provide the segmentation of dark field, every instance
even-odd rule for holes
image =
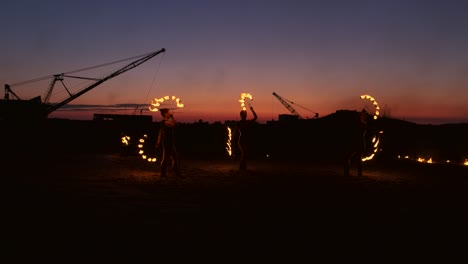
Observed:
[[[468,214],[468,165],[439,163],[429,164],[383,156],[364,163],[364,175],[358,178],[354,166],[350,177],[344,177],[341,162],[328,156],[321,158],[316,153],[309,159],[305,153],[296,159],[274,155],[268,158],[260,154],[252,157],[247,172],[239,173],[237,159],[210,145],[197,151],[199,142],[192,147],[181,147],[182,179],[170,173],[168,179],[160,179],[158,164],[148,162],[119,145],[119,133],[114,129],[88,129],[80,124],[78,129],[68,126],[59,130],[50,128],[14,135],[23,140],[5,143],[6,155],[2,158],[3,194],[3,239],[14,249],[40,249],[44,257],[50,254],[46,249],[85,255],[91,252],[117,252],[135,248],[147,252],[169,247],[173,250],[199,247],[209,251],[225,251],[235,255],[250,252],[272,254],[277,251],[305,254],[329,249],[339,255],[344,251],[359,255],[377,251],[397,258],[407,253],[416,254],[416,248],[426,249],[449,247],[455,252],[462,252],[466,245]],[[218,130],[208,126],[203,131]]]

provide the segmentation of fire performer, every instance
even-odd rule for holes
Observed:
[[[238,145],[240,153],[240,168],[239,166],[240,171],[247,171],[247,158],[249,157],[250,151],[251,137],[248,131],[251,126],[257,119],[257,115],[252,106],[249,107],[253,115],[253,119],[247,119],[247,110],[241,110],[240,115],[241,120],[237,124],[235,130],[235,135],[238,139]]]
[[[355,121],[354,126],[350,130],[351,135],[352,135],[350,144],[350,148],[345,161],[344,168],[344,175],[349,177],[351,163],[354,161],[357,163],[357,170],[358,176],[362,176],[363,164],[362,158],[366,149],[366,144],[367,120],[368,114],[366,110],[363,109],[359,114],[359,118]]]
[[[166,173],[167,167],[170,161],[171,161],[173,169],[177,176],[181,176],[178,161],[176,148],[175,141],[175,134],[174,130],[177,123],[171,111],[167,108],[159,109],[163,119],[162,119],[156,146],[156,148],[162,150],[161,167],[161,177],[166,177]]]

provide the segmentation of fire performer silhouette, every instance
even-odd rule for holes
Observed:
[[[349,147],[344,164],[344,175],[349,176],[350,171],[350,167],[353,162],[356,162],[357,166],[357,170],[358,176],[362,176],[363,164],[362,165],[363,160],[362,160],[364,153],[366,149],[366,135],[368,127],[367,120],[368,115],[367,111],[363,109],[359,114],[357,120],[354,121],[349,131],[351,136],[348,148]]]
[[[163,118],[159,131],[159,134],[156,145],[157,149],[162,148],[161,173],[161,177],[166,177],[166,173],[167,167],[170,161],[172,162],[172,167],[177,176],[181,176],[178,161],[176,148],[175,141],[175,135],[174,130],[177,123],[171,111],[166,108],[160,109],[160,111]]]
[[[249,107],[253,115],[253,119],[247,119],[247,110],[240,110],[240,116],[241,120],[237,124],[235,130],[234,129],[235,136],[238,140],[238,145],[240,153],[240,165],[239,167],[240,171],[247,171],[247,159],[250,153],[250,145],[252,140],[249,131],[248,131],[253,123],[257,120],[257,115],[252,106]]]

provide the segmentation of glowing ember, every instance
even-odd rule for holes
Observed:
[[[128,146],[129,145],[130,137],[128,136],[123,136],[121,139],[121,141],[124,146]]]
[[[242,110],[246,110],[245,99],[247,98],[251,100],[249,101],[253,100],[253,98],[251,94],[249,93],[242,93],[241,92],[240,97],[242,99],[238,100],[240,102]]]
[[[420,157],[414,158],[407,156],[403,157],[406,159],[413,160],[417,162],[424,163],[430,163],[428,164],[434,163],[438,163],[438,162],[442,163],[444,162],[448,164],[457,164],[449,160],[444,160],[436,161],[438,160],[433,160],[432,157],[431,157],[427,159]],[[463,165],[468,165],[468,159],[466,159],[463,161],[465,162],[459,163]],[[402,156],[398,155],[398,159],[402,158],[400,157]]]
[[[232,157],[231,139],[232,141],[231,129],[228,125],[227,129],[228,133],[228,137],[226,149],[230,157],[231,155]]]
[[[155,112],[159,111],[159,109],[166,108],[173,110],[176,109],[185,107],[184,106],[184,105],[181,101],[181,99],[173,95],[174,96],[165,96],[161,98],[154,98],[151,102],[149,108],[150,111]]]
[[[432,158],[427,159],[427,160],[424,158],[417,158],[418,163],[419,162],[426,163],[433,163],[433,162]]]
[[[374,153],[372,154],[367,157],[362,158],[362,161],[366,161],[370,160],[374,157]]]

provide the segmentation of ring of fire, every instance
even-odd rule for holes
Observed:
[[[379,142],[380,142],[379,138],[379,134],[383,133],[383,131],[379,131],[377,134],[373,135],[372,142],[373,152],[369,155],[365,157],[362,157],[361,160],[364,161],[371,160],[375,155],[378,150]],[[369,100],[372,104],[374,107],[373,119],[376,120],[378,117],[380,112],[380,108],[378,105],[377,101],[371,96],[366,94],[367,95],[361,95],[360,98],[364,100]]]
[[[148,161],[149,162],[156,162],[157,160],[157,158],[155,157],[149,157],[145,154],[144,150],[144,146],[145,140],[147,137],[147,136],[145,133],[142,138],[139,139],[139,145],[138,143],[139,153],[137,154],[140,154],[142,158]]]
[[[155,112],[159,111],[160,108],[168,108],[172,110],[175,109],[182,108],[185,106],[184,105],[181,101],[181,99],[173,95],[171,96],[165,96],[161,98],[154,98],[151,102],[149,108],[150,111]]]
[[[373,118],[376,120],[378,118],[380,111],[380,107],[379,107],[377,102],[372,96],[368,95],[361,95],[360,98],[368,100],[373,104],[374,108]]]

